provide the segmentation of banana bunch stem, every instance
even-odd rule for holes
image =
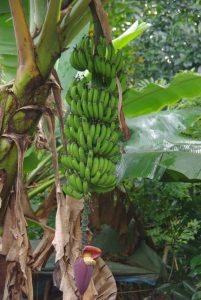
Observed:
[[[87,196],[85,198],[84,204],[84,208],[82,214],[81,228],[82,236],[82,247],[83,247],[88,244],[87,233],[88,226],[89,222],[90,204],[90,198],[91,197]]]

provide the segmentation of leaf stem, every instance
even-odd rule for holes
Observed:
[[[59,43],[58,26],[60,20],[60,16],[61,0],[50,0],[48,8],[41,32],[36,42],[37,64],[39,68],[40,72],[44,79],[46,79],[49,75],[54,64],[57,58],[60,56],[61,52]]]
[[[32,41],[29,30],[26,20],[21,1],[19,0],[9,0],[10,7],[13,19],[15,34],[18,53],[18,57],[19,63],[17,71],[17,74],[14,86],[14,91],[16,95],[20,98],[26,86],[30,79],[38,75],[38,71],[36,67],[33,46]]]
[[[45,182],[39,185],[35,188],[31,190],[28,194],[29,198],[30,199],[37,195],[37,194],[41,193],[46,189],[52,185],[55,181],[55,178],[54,177],[50,179],[45,181]],[[66,176],[62,174],[60,174],[59,178],[62,179]]]
[[[52,153],[51,153],[47,155],[45,159],[41,161],[35,169],[31,172],[27,178],[27,185],[29,185],[33,180],[36,176],[44,167],[52,158]],[[57,152],[58,152],[62,149],[63,145],[59,145],[61,146],[57,147]]]

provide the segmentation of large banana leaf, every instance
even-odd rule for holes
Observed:
[[[193,98],[201,95],[201,75],[190,71],[177,74],[170,83],[170,84],[164,87],[157,84],[151,83],[141,91],[135,89],[131,89],[126,92],[124,96],[123,103],[123,109],[126,116],[131,117],[147,114],[154,112],[159,111],[164,107],[174,104],[183,98]]]
[[[0,79],[6,82],[7,82],[12,79],[14,79],[16,71],[17,65],[17,54],[15,38],[12,19],[11,17],[9,5],[9,1],[7,0],[1,0],[0,9],[0,73],[1,77]],[[28,17],[29,5],[29,1],[27,0],[22,0],[25,13]]]
[[[12,20],[9,13],[5,13],[5,14],[0,15],[0,69],[2,72],[2,78],[4,81],[8,81],[14,78],[16,70],[17,64],[16,46],[13,28],[13,25]]]
[[[117,174],[120,181],[126,178],[130,178],[139,177],[144,178],[173,180],[178,181],[182,179],[184,181],[201,180],[201,141],[194,140],[182,134],[189,127],[201,116],[201,109],[195,110],[185,110],[169,111],[132,118],[127,118],[126,121],[132,133],[131,138],[125,145],[125,153],[123,153],[121,161],[117,168]]]

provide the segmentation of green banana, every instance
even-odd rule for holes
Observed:
[[[82,109],[84,113],[84,115],[86,118],[90,117],[88,109],[88,105],[86,100],[83,100],[81,101],[82,105]]]
[[[101,131],[101,127],[100,123],[97,123],[95,126],[95,132],[94,137],[95,143],[99,137]]]
[[[73,86],[70,90],[70,95],[73,100],[78,99],[77,88],[77,86]]]
[[[72,164],[71,160],[73,159],[71,157],[67,155],[68,156],[62,156],[61,159],[61,163],[65,166],[70,169],[73,167]]]
[[[94,89],[90,89],[88,95],[88,102],[92,102],[93,100]]]
[[[79,155],[80,161],[85,162],[86,162],[86,157],[83,147],[79,147],[79,151],[78,149],[79,153]]]
[[[80,117],[81,117],[85,114],[84,113],[82,109],[81,101],[79,101],[81,100],[77,101],[77,112]]]
[[[68,93],[66,95],[66,101],[70,106],[71,104],[72,99]]]
[[[114,64],[112,65],[111,66],[111,75],[112,79],[114,77],[116,77],[116,71],[117,73],[116,68],[115,64]]]
[[[79,200],[80,199],[83,197],[83,194],[73,190],[72,195],[72,197]]]
[[[92,149],[92,139],[90,134],[88,134],[87,137],[87,143],[88,149]]]
[[[111,109],[112,110],[116,108],[116,99],[113,95],[112,97],[111,95],[109,104]]]
[[[99,94],[99,90],[97,89],[93,89],[93,96],[92,100],[93,102],[97,102],[98,100]]]
[[[105,139],[107,131],[107,128],[105,124],[104,123],[101,127],[101,132],[99,136],[99,139],[101,143],[104,139]]]
[[[69,130],[70,134],[70,138],[75,141],[77,140],[77,133],[73,127],[70,127]]]
[[[102,145],[99,150],[100,154],[104,155],[109,145],[109,141],[105,140],[102,144]]]
[[[71,112],[75,114],[79,113],[77,111],[77,104],[75,100],[72,100],[71,105]]]
[[[72,175],[68,176],[68,182],[71,187],[72,185],[73,190],[75,190],[79,191],[78,187],[77,189],[76,179],[76,175],[74,174],[70,174]]]
[[[74,157],[71,161],[73,169],[74,168],[78,173],[79,171],[79,165],[76,159]]]
[[[79,176],[75,176],[76,184],[78,192],[83,193],[83,187],[81,178]]]
[[[89,182],[91,177],[90,174],[90,170],[87,166],[85,169],[85,179]]]
[[[82,97],[82,94],[85,90],[83,86],[83,82],[80,80],[79,82],[78,80],[77,86],[77,90],[80,97]]]
[[[79,173],[82,179],[83,178],[85,177],[85,166],[83,162],[84,161],[80,161],[79,166]]]
[[[99,157],[99,170],[102,174],[104,172],[104,168],[105,160],[103,157]]]
[[[99,169],[99,158],[97,157],[96,156],[93,160],[93,165],[91,171],[91,175],[94,176],[97,172]]]
[[[94,140],[96,127],[95,124],[91,124],[89,131],[90,137],[91,135],[92,142],[93,144]]]
[[[71,112],[69,115],[68,113],[67,120],[67,124],[70,128],[71,125],[73,128],[76,128],[74,121],[74,116]]]
[[[101,143],[99,139],[98,138],[95,146],[94,149],[93,149],[95,154],[99,153],[100,147],[101,147]]]
[[[105,101],[106,91],[105,90],[101,90],[100,95],[99,101],[100,103],[104,103]]]
[[[87,161],[87,166],[91,171],[93,164],[93,151],[91,150],[89,150]]]
[[[77,144],[78,143],[71,144],[74,145],[72,147],[75,158],[79,161],[80,156],[79,155],[79,148]]]
[[[107,89],[109,92],[114,92],[115,91],[117,87],[117,83],[116,78],[112,78],[110,82],[110,84]]]
[[[90,130],[90,126],[86,118],[82,118],[82,125],[83,131],[86,137],[87,137],[88,133],[89,135]]]
[[[102,120],[103,119],[104,111],[103,105],[100,101],[98,104],[98,116],[99,120]]]
[[[65,135],[68,141],[68,138],[69,140],[71,135],[70,132],[69,127],[67,126],[65,126],[64,131]]]
[[[105,91],[105,95],[103,105],[103,109],[105,110],[108,106],[109,101],[110,97],[110,94],[106,92]]]
[[[83,182],[83,191],[86,195],[87,194],[89,190],[89,186],[87,181],[85,179]]]
[[[100,171],[96,171],[98,172],[94,175],[96,176],[91,177],[91,183],[95,185],[96,184],[97,184],[101,176],[101,172]]]
[[[71,126],[75,125],[74,126],[74,128],[78,130],[79,129],[81,125],[80,118],[76,115],[74,113],[73,117],[74,115],[73,121]]]
[[[93,109],[92,102],[88,102],[88,105],[87,106],[89,114],[91,118],[94,118]]]
[[[94,118],[97,119],[98,119],[99,115],[98,106],[96,102],[94,102],[93,104],[92,102],[93,114]]]
[[[80,49],[78,52],[78,57],[80,64],[81,67],[80,70],[83,71],[87,69],[87,62],[84,52]]]
[[[94,39],[89,36],[82,38],[78,46],[73,51],[70,59],[74,68],[81,71],[87,69],[92,72],[92,76],[87,78],[83,77],[74,79],[68,92],[66,98],[67,103],[69,104],[71,113],[67,117],[65,129],[65,134],[70,142],[67,146],[67,156],[61,158],[61,164],[65,165],[68,183],[64,188],[64,192],[75,198],[80,199],[85,195],[91,191],[104,192],[112,190],[116,186],[115,167],[117,161],[120,153],[120,148],[118,144],[120,133],[118,122],[118,89],[116,75],[122,84],[122,91],[125,91],[125,75],[120,74],[123,64],[122,54],[120,50],[116,52],[111,42],[108,45],[105,38],[100,37],[96,47],[94,44]],[[91,82],[94,73],[101,82]]]
[[[103,77],[106,76],[106,64],[104,59],[100,59],[100,66],[101,74]]]
[[[112,114],[112,110],[109,106],[107,109],[107,113],[106,114],[103,118],[103,119],[105,122],[109,122],[110,120],[110,118]]]

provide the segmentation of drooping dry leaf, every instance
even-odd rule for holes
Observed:
[[[31,256],[29,243],[26,231],[26,222],[20,206],[15,206],[15,195],[13,195],[13,199],[11,199],[11,210],[10,208],[11,216],[11,226],[9,227],[12,237],[12,241],[8,253],[6,257],[7,263],[7,274],[5,287],[3,300],[14,299],[22,299],[22,289],[29,299],[33,299],[32,288],[31,268],[28,265],[29,257]]]
[[[127,125],[125,119],[122,108],[122,88],[120,80],[117,78],[116,78],[118,89],[118,94],[119,98],[118,105],[118,116],[119,122],[121,126],[123,132],[124,138],[125,140],[129,140],[130,137],[130,133]]]
[[[53,163],[54,167],[55,177],[56,196],[57,202],[56,225],[55,236],[53,242],[56,252],[56,262],[60,261],[59,262],[61,275],[60,290],[63,291],[63,300],[77,300],[76,289],[75,284],[73,276],[72,266],[76,258],[80,255],[81,241],[80,222],[81,212],[83,209],[83,200],[77,200],[73,198],[68,196],[65,198],[62,192],[59,176],[58,159],[57,160],[56,144],[54,120],[53,114],[49,110],[48,112],[50,117],[48,125],[49,125],[53,158]]]
[[[39,271],[46,262],[53,250],[52,242],[54,237],[54,231],[53,229],[49,227],[45,227],[44,229],[44,233],[43,237],[40,241],[36,248],[33,252],[33,263],[31,264],[32,270]]]
[[[28,299],[33,300],[33,294],[31,272],[30,268],[28,265],[28,260],[31,255],[30,246],[27,234],[26,227],[26,220],[25,220],[21,205],[21,197],[23,197],[23,184],[22,173],[24,154],[27,144],[28,140],[26,138],[22,139],[17,135],[13,134],[12,135],[8,135],[16,144],[18,151],[18,165],[16,185],[15,189],[11,197],[9,205],[11,211],[7,210],[10,214],[10,224],[9,228],[12,238],[10,241],[9,249],[6,257],[7,263],[7,271],[6,282],[4,292],[3,300],[7,300],[14,299],[18,300],[22,299],[22,291],[27,295]]]
[[[46,225],[50,212],[51,214],[51,210],[57,206],[56,199],[56,189],[54,184],[50,191],[48,195],[41,205],[40,205],[35,214],[42,224]]]
[[[93,277],[90,283],[88,288],[84,294],[83,296],[83,300],[115,300],[117,296],[117,289],[115,280],[110,270],[103,260],[100,256],[97,260],[97,263],[94,270]]]

